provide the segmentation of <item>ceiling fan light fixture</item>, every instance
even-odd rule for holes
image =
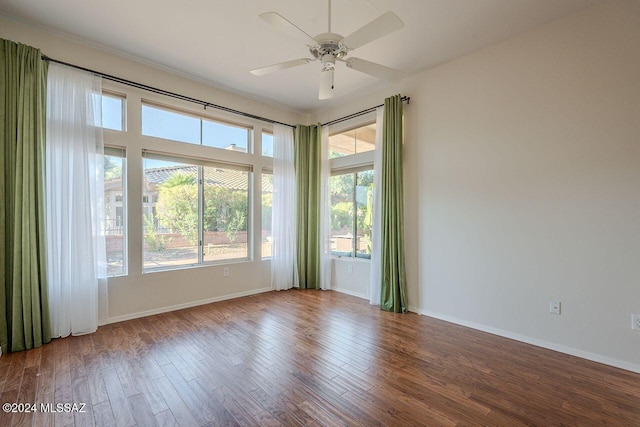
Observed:
[[[323,55],[321,60],[322,66],[322,72],[327,71],[335,69],[335,63],[336,59],[335,55],[331,54],[326,54],[324,55]]]
[[[324,66],[321,71],[320,80],[319,95],[318,97],[320,100],[332,98],[334,94],[333,92],[334,88],[334,68],[330,67],[325,69]]]

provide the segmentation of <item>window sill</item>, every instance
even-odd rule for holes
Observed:
[[[353,257],[343,256],[338,256],[332,255],[332,260],[335,260],[347,262],[357,262],[370,263],[372,259],[366,258]]]
[[[191,264],[179,266],[171,267],[161,267],[155,268],[143,269],[142,274],[149,274],[166,272],[175,271],[197,269],[201,268],[214,267],[218,267],[226,265],[245,263],[253,262],[253,260],[246,258],[240,258],[238,259],[233,259],[216,261],[212,261],[206,262],[202,264]]]

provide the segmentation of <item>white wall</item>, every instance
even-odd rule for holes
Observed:
[[[332,259],[332,278],[331,285],[333,290],[369,300],[369,283],[371,264],[369,260],[355,258],[342,257]]]
[[[633,0],[603,2],[584,11],[412,77],[397,86],[311,119],[325,121],[380,102],[386,96],[398,92],[413,98],[405,111],[406,140],[405,173],[407,182],[406,213],[407,268],[409,279],[409,305],[426,314],[640,372],[640,332],[631,330],[630,314],[640,312],[640,2]],[[548,313],[549,300],[562,301],[562,315]]]
[[[162,151],[172,143],[140,136],[140,98],[162,100],[161,96],[104,81],[105,88],[126,91],[128,108],[128,133],[105,131],[105,141],[127,147],[128,175],[129,227],[128,246],[130,263],[128,276],[110,278],[108,288],[108,313],[101,313],[101,322],[105,323],[186,306],[264,291],[270,289],[270,272],[269,261],[262,261],[258,253],[254,261],[142,274],[142,255],[141,171],[141,149],[149,148]],[[308,116],[282,109],[225,91],[119,56],[71,40],[0,16],[0,37],[40,48],[43,53],[53,58],[130,80],[272,119],[287,123],[308,123]],[[206,157],[210,148],[182,144],[184,156]],[[238,116],[228,115],[208,109],[206,114],[220,118],[235,121],[244,120]],[[254,218],[260,218],[260,192],[254,192]],[[252,157],[255,169],[260,169],[269,162],[258,155]],[[254,247],[260,247],[259,223],[254,222]],[[202,109],[194,104],[182,103],[181,107],[202,114]],[[245,120],[247,125],[253,126],[257,134],[265,123]],[[259,174],[254,173],[254,188],[260,188]],[[223,152],[221,155],[231,158],[239,153]],[[230,277],[223,277],[223,267],[229,268]]]

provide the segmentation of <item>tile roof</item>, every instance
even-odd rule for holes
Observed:
[[[214,185],[233,190],[247,190],[248,186],[247,172],[230,169],[225,169],[213,167],[206,167],[204,174],[205,184]],[[197,170],[198,166],[190,165],[185,166],[179,166],[145,169],[145,178],[148,183],[152,183],[158,185],[162,184],[175,174],[182,174],[197,177]],[[267,175],[262,174],[262,185],[265,192],[269,193],[273,192],[273,186],[271,181]]]

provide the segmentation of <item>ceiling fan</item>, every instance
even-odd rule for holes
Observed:
[[[265,75],[272,72],[306,64],[318,60],[322,63],[320,82],[319,99],[327,99],[333,97],[335,65],[336,61],[344,62],[347,67],[373,76],[391,81],[398,81],[403,77],[403,73],[398,70],[365,60],[353,57],[345,59],[350,51],[369,43],[404,27],[404,23],[397,15],[390,11],[383,14],[346,37],[331,32],[331,0],[328,0],[328,32],[312,37],[297,26],[276,12],[269,12],[258,15],[265,21],[285,33],[305,43],[308,47],[313,58],[300,58],[252,70],[251,73],[257,76]]]

